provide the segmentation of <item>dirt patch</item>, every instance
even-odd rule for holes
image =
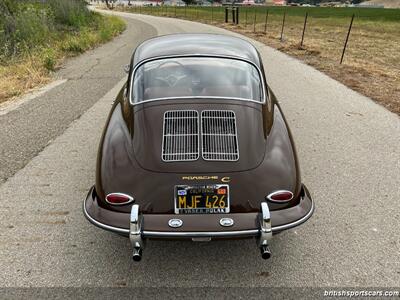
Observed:
[[[54,216],[64,216],[69,214],[69,211],[50,211],[52,212],[48,212],[44,213],[47,215]]]
[[[64,220],[56,220],[54,221],[43,221],[38,223],[40,224],[55,225],[62,225],[66,224],[66,221]]]

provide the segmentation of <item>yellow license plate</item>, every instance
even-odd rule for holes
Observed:
[[[197,186],[177,185],[175,188],[175,214],[197,214],[220,213],[229,213],[229,185],[201,185]]]

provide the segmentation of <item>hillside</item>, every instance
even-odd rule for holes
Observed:
[[[287,1],[292,3],[307,4],[312,4],[316,5],[331,2],[339,3],[337,2],[346,3],[358,4],[361,3],[367,3],[379,5],[384,5],[386,9],[387,8],[400,8],[400,0],[289,0]],[[274,1],[272,0],[266,0],[267,3],[271,3]]]
[[[365,3],[377,4],[384,5],[386,9],[387,8],[400,8],[400,0],[368,0],[370,1],[365,1]]]

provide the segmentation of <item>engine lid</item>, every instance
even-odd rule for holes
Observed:
[[[264,156],[266,143],[263,130],[263,118],[260,103],[224,100],[206,100],[196,101],[192,99],[173,103],[165,101],[158,101],[137,106],[134,115],[134,126],[133,145],[135,158],[140,166],[145,169],[156,172],[189,173],[206,173],[243,171],[255,168],[262,162]]]

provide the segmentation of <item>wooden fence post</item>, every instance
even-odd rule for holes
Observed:
[[[266,34],[267,30],[267,25],[268,19],[269,11],[267,8],[266,12],[265,21],[264,30],[264,34]]]
[[[284,13],[282,25],[281,34],[280,40],[283,41],[284,26],[285,24],[286,15],[286,11],[285,9]]]
[[[253,29],[254,34],[256,31],[257,14],[256,8],[254,8],[254,14]]]
[[[348,42],[352,27],[354,18],[355,16],[355,14],[353,14],[351,20],[349,28],[346,39],[342,54],[340,62],[340,64],[342,64],[344,57]]]
[[[306,12],[305,16],[304,25],[303,29],[301,42],[300,44],[301,48],[303,45],[305,32],[307,23],[308,16],[308,12]]]

